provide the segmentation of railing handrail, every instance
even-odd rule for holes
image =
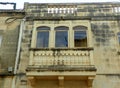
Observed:
[[[30,50],[35,51],[48,50],[53,50],[51,51],[58,50],[84,50],[82,51],[86,50],[91,51],[89,50],[94,50],[94,48],[92,47],[82,47],[70,48],[63,48],[59,47],[61,48],[30,48]]]
[[[70,66],[62,65],[40,65],[38,66],[28,66],[26,70],[26,71],[30,71],[34,70],[39,71],[96,71],[96,69],[94,65],[68,65]]]

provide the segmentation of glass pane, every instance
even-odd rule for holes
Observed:
[[[37,35],[37,47],[48,47],[49,37],[49,32],[48,31],[44,31],[42,32],[38,32]]]
[[[2,36],[0,36],[0,48],[1,46],[2,40]]]
[[[120,33],[118,33],[118,41],[120,45]]]
[[[86,31],[75,31],[74,34],[74,46],[77,47],[86,47],[87,45],[87,38]]]
[[[55,46],[58,47],[68,47],[68,35],[67,31],[56,31],[56,34],[55,39],[56,37],[55,42]]]
[[[119,45],[120,43],[120,37],[118,37],[119,41]]]

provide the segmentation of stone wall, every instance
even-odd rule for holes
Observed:
[[[46,17],[50,18],[51,17],[57,17],[55,18],[62,16],[68,17],[71,16],[74,18],[76,16],[82,17],[87,16],[91,18],[90,22],[91,22],[92,37],[93,41],[94,51],[94,62],[97,69],[97,74],[95,79],[93,82],[93,88],[118,88],[120,85],[120,68],[119,70],[120,65],[119,48],[119,46],[117,34],[120,30],[119,21],[119,15],[114,12],[115,11],[113,7],[115,6],[119,6],[119,4],[96,4],[97,5],[89,4],[83,4],[79,5],[75,4],[73,5],[76,6],[78,8],[76,13],[72,14],[53,14],[49,13],[48,15],[48,8],[51,8],[49,7],[54,5],[53,4],[47,5],[49,4],[41,4],[39,5],[26,3],[25,6],[25,11],[26,11],[28,16],[30,16]],[[34,25],[33,21],[26,21],[25,28],[24,32],[23,33],[21,51],[21,55],[19,71],[23,73],[25,73],[25,70],[27,66],[29,59],[29,49],[31,44],[32,32]],[[48,83],[51,86],[55,85],[54,88],[56,85],[56,83],[51,81],[51,83],[48,81],[42,81],[42,83],[39,79],[40,83],[36,84],[35,87],[35,88],[39,88],[41,82],[43,87],[44,88],[44,84]],[[69,88],[75,88],[69,84],[71,84],[72,83],[66,81],[65,86]],[[81,85],[78,85],[76,81],[73,82],[73,84],[75,83],[76,88],[80,86]],[[38,20],[36,21],[41,21],[41,23],[45,24],[47,21],[46,22],[42,20]],[[118,18],[114,19],[114,16],[115,18],[117,14]],[[49,20],[48,24],[53,22]],[[59,23],[59,19],[55,22]],[[71,4],[66,4],[66,6],[69,5]],[[35,18],[31,18],[32,20]],[[85,87],[86,86],[82,87],[85,88]],[[38,8],[37,10],[35,9]],[[70,19],[69,21],[71,21]],[[85,83],[84,85],[86,85]],[[100,16],[102,17],[99,17]]]
[[[9,18],[11,17],[0,17],[1,22],[0,27],[0,34],[2,37],[2,41],[0,49],[0,64],[1,66],[0,71],[1,71],[5,72],[4,71],[8,72],[8,69],[10,66],[13,70],[14,69],[15,61],[16,54],[17,48],[18,39],[19,33],[20,20],[18,19],[11,23],[5,23],[5,21]]]
[[[95,79],[93,85],[94,83],[93,88],[118,88],[116,87],[120,86],[120,58],[118,53],[119,49],[119,41],[117,36],[117,32],[118,33],[120,29],[118,25],[118,21],[114,20],[115,21],[110,21],[110,20],[108,21],[93,21],[91,22],[94,44],[94,61],[97,68],[97,75]]]
[[[0,49],[0,88],[12,88],[13,84],[13,80],[14,76],[13,75],[15,63],[16,55],[18,44],[18,40],[20,28],[20,23],[23,16],[23,14],[18,12],[17,14],[16,12],[11,10],[12,11],[7,10],[9,11],[2,11],[4,10],[0,11],[0,35],[2,38]]]
[[[27,64],[28,66],[30,52],[29,51],[31,44],[32,33],[33,27],[33,22],[31,21],[27,21],[29,22],[25,22],[23,32],[21,46],[20,60],[19,71],[21,73],[25,73],[26,72]]]
[[[12,86],[12,77],[8,76],[4,77],[0,77],[0,88],[11,88]]]
[[[90,17],[95,16],[116,16],[116,14],[118,15],[119,10],[115,8],[118,7],[119,7],[119,2],[118,4],[116,3],[112,4],[114,3],[111,4],[111,3],[86,3],[87,4],[83,3],[73,3],[75,4],[65,3],[66,4],[61,3],[57,4],[58,3],[52,4],[54,3],[48,4],[41,4],[29,3],[25,3],[24,8],[27,13],[27,15],[31,16],[44,17],[50,18],[51,17],[68,17],[79,16],[83,17],[81,16],[85,17],[84,16]]]
[[[72,16],[73,18],[76,16],[82,17],[87,16],[91,18],[90,20],[92,33],[92,38],[94,47],[94,62],[97,69],[97,74],[95,79],[93,82],[93,88],[118,88],[120,85],[120,61],[119,46],[120,48],[118,41],[117,33],[120,32],[120,26],[119,15],[115,13],[111,7],[115,7],[120,5],[118,4],[110,4],[112,3],[106,4],[79,4],[81,5],[75,4],[66,4],[66,6],[73,6],[77,8],[77,12],[75,12],[72,14],[55,14],[49,13],[48,15],[48,8],[52,8],[50,7],[55,5],[53,4],[43,4],[39,5],[26,3],[25,6],[25,10],[27,15],[29,16],[33,16],[32,20],[26,21],[25,22],[23,29],[22,39],[21,46],[20,59],[18,64],[19,68],[16,76],[14,76],[16,80],[15,84],[16,88],[27,88],[25,87],[31,88],[26,76],[26,69],[29,62],[30,53],[30,49],[32,36],[32,32],[34,28],[34,16],[43,17],[57,17],[55,18],[62,16],[67,17]],[[5,23],[5,20],[10,17],[9,16],[5,17],[1,16],[0,19],[0,34],[2,37],[2,43],[0,49],[0,73],[8,73],[7,71],[8,67],[12,67],[14,68],[16,54],[18,39],[21,19],[17,19],[14,21],[10,23]],[[36,83],[35,88],[39,88],[40,86],[44,88],[54,88],[58,87],[57,81],[42,81],[38,79]],[[0,79],[0,88],[12,88],[13,76],[1,76]],[[76,81],[65,81],[65,88],[77,88],[81,87],[82,88],[86,88],[86,81],[78,81],[74,80]],[[48,25],[50,23],[54,22],[49,20],[50,21],[37,20],[37,21],[41,21],[42,24],[45,24],[46,21]],[[59,20],[55,21],[58,24],[61,18]],[[95,17],[97,16],[101,16],[101,18],[99,17]],[[117,15],[118,18],[116,18],[116,15]],[[115,17],[116,19],[112,19]],[[8,22],[12,20],[10,18],[10,20]],[[63,5],[62,3],[61,6]]]

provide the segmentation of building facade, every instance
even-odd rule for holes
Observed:
[[[70,3],[58,3],[60,4],[54,3],[45,4],[35,3],[24,3],[24,9],[20,11],[18,10],[12,10],[11,14],[10,11],[1,11],[0,43],[0,56],[1,64],[0,62],[1,67],[0,74],[1,72],[0,79],[0,87],[3,88],[118,88],[120,85],[120,56],[119,58],[120,53],[119,49],[120,39],[120,3],[81,3],[83,4],[77,3],[72,4]],[[13,47],[11,46],[13,43]],[[14,57],[11,56],[14,55]]]
[[[25,14],[24,15],[24,11],[20,10],[0,10],[0,88],[12,88],[12,81],[15,75],[13,74],[16,74],[15,69],[17,69],[15,65],[16,60],[16,56],[18,56],[18,42],[19,38],[20,26],[21,21],[23,18]]]

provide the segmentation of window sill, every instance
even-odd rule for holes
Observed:
[[[66,48],[61,47],[57,48],[31,48],[29,49],[34,51],[45,50],[90,50],[88,51],[93,50],[95,49],[92,47],[80,47],[70,48]]]

